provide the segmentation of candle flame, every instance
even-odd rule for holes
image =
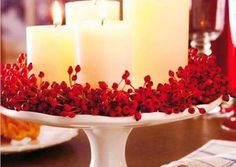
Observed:
[[[56,27],[57,26],[62,24],[62,12],[59,2],[56,0],[54,1],[53,10],[53,23]]]
[[[106,9],[104,0],[101,0],[99,4],[99,12],[102,26],[104,23],[104,21],[106,17]]]

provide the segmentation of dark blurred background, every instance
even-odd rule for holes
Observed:
[[[52,24],[51,8],[54,0],[1,0],[1,59],[2,63],[8,63],[15,62],[16,58],[20,52],[26,52],[26,26],[37,25],[48,25]],[[60,0],[61,4],[74,0]]]

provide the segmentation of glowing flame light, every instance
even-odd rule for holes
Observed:
[[[53,9],[53,23],[56,27],[57,26],[62,24],[62,11],[59,3],[57,0],[54,2]]]

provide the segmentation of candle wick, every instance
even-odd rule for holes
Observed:
[[[55,29],[59,24],[57,23],[55,23],[54,25]]]
[[[94,5],[97,5],[97,0],[94,0]]]
[[[105,18],[103,18],[101,22],[102,27],[104,24]]]

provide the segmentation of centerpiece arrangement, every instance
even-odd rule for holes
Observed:
[[[228,82],[215,62],[215,57],[206,55],[198,56],[196,49],[189,49],[189,64],[185,67],[179,67],[178,72],[169,71],[169,82],[164,84],[159,84],[155,87],[149,75],[144,77],[144,85],[134,89],[134,87],[129,79],[129,72],[125,71],[119,83],[114,82],[110,88],[104,81],[100,81],[98,88],[92,88],[88,82],[84,85],[76,83],[78,73],[81,70],[79,66],[68,68],[69,84],[68,86],[64,80],[60,83],[55,82],[51,83],[43,80],[45,74],[41,71],[38,75],[28,73],[33,69],[32,63],[26,66],[26,54],[21,54],[18,59],[18,63],[12,64],[1,65],[1,82],[2,86],[1,93],[2,98],[1,105],[1,113],[7,116],[54,126],[83,128],[89,139],[91,146],[91,162],[90,166],[126,166],[125,155],[125,145],[129,134],[134,127],[162,124],[194,117],[200,114],[194,113],[197,108],[201,114],[219,105],[223,101],[219,98],[222,94],[222,99],[227,101],[230,95],[235,97],[234,93],[228,91]],[[134,116],[135,118],[129,116]]]
[[[70,26],[61,26],[61,19],[54,19],[54,26],[36,26],[27,28],[27,54],[20,54],[16,64],[1,64],[1,113],[7,116],[48,125],[79,128],[83,128],[90,140],[92,156],[90,165],[103,167],[114,166],[126,166],[125,157],[125,143],[132,128],[136,127],[161,124],[190,118],[202,114],[220,104],[223,100],[228,101],[230,95],[235,97],[235,92],[229,92],[227,79],[216,64],[214,55],[198,55],[197,50],[190,48],[187,57],[188,12],[189,0],[182,0],[173,6],[166,1],[153,1],[144,5],[142,9],[146,12],[145,18],[138,14],[141,0],[127,2],[124,12],[128,22],[118,21],[110,22],[105,19],[106,14],[102,13],[99,21],[87,21],[76,9],[83,7],[85,13],[90,12],[89,18],[95,16],[91,14],[91,10],[95,13],[105,6],[115,10],[107,10],[116,19],[119,8],[118,2],[109,1],[102,3],[95,1],[77,2],[69,3],[66,7],[66,16]],[[167,22],[160,18],[161,13],[157,13],[155,6],[161,8],[165,6],[170,6],[173,13],[169,16],[182,20],[181,24]],[[155,25],[162,25],[159,31],[155,31],[156,35],[150,36],[149,32],[154,27],[151,18],[155,18]],[[176,27],[176,32],[168,31],[170,26]],[[169,9],[157,11],[167,14]],[[55,13],[61,10],[56,8]],[[177,38],[179,42],[174,43]],[[157,36],[164,36],[158,39]]]

